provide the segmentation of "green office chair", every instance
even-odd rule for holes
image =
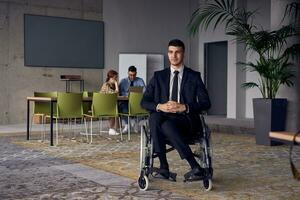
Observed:
[[[82,97],[82,93],[67,93],[59,92],[57,96],[57,101],[56,112],[54,116],[53,116],[56,120],[56,146],[58,143],[58,119],[75,119],[75,125],[76,123],[76,119],[80,118],[81,120],[83,117]]]
[[[36,116],[41,116],[42,128],[43,129],[41,132],[41,140],[44,141],[45,139],[45,131],[46,115],[50,115],[51,111],[50,103],[46,102],[34,102],[33,110],[33,114],[31,118],[31,123],[30,130],[32,129],[33,117]],[[34,97],[50,97],[57,98],[57,92],[34,92]],[[55,108],[56,104],[54,102],[54,109]],[[53,111],[56,112],[56,109]]]
[[[119,113],[119,115],[127,116],[128,120],[128,140],[130,140],[130,118],[135,117],[140,118],[138,117],[143,117],[145,118],[149,116],[149,114],[146,110],[141,107],[140,103],[143,96],[143,93],[138,93],[132,92],[129,94],[128,107],[128,113]],[[137,121],[139,121],[138,119]]]
[[[86,134],[88,134],[87,127],[86,118],[90,118],[90,143],[92,143],[93,129],[92,131],[93,126],[93,124],[92,126],[93,119],[97,118],[101,121],[100,132],[102,132],[102,122],[103,118],[109,118],[111,117],[118,118],[120,124],[120,119],[118,114],[117,97],[117,93],[108,94],[94,92],[93,94],[92,103],[92,113],[90,114],[85,114],[85,119],[84,117],[85,124]],[[120,127],[121,139],[122,141],[122,134],[121,129]]]

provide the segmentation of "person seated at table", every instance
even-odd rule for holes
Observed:
[[[104,82],[100,90],[101,93],[117,93],[119,92],[118,81],[118,72],[117,72],[113,70],[109,70],[107,73],[107,76],[105,84]],[[119,135],[119,133],[114,129],[115,125],[118,129],[119,125],[115,118],[113,117],[109,119],[109,135]]]
[[[130,66],[128,69],[128,77],[124,78],[120,81],[119,88],[119,95],[122,96],[128,96],[130,87],[144,87],[145,89],[145,83],[143,79],[139,77],[137,77],[137,70],[135,66]],[[119,104],[119,108],[120,112],[124,113],[128,113],[128,102],[122,102]],[[128,124],[126,116],[125,118],[124,116],[123,121],[125,122],[124,129],[121,131],[124,133],[128,132]]]

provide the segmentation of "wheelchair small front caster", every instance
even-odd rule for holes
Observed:
[[[147,190],[149,185],[149,181],[148,177],[144,175],[145,176],[140,176],[138,180],[138,184],[139,188],[141,191],[145,191]]]
[[[205,191],[210,191],[212,188],[212,180],[210,179],[204,179],[203,182],[203,186],[204,184]]]

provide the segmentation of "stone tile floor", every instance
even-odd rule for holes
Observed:
[[[140,191],[137,187],[135,180],[89,167],[63,158],[62,155],[66,155],[68,151],[58,149],[64,146],[58,147],[50,147],[49,149],[62,151],[60,155],[54,156],[49,155],[47,151],[41,149],[36,151],[35,148],[25,148],[19,145],[13,144],[12,141],[23,141],[25,137],[9,137],[5,136],[0,138],[0,199],[90,199],[179,199],[187,199],[186,197],[178,195],[174,193],[157,189],[145,193]],[[28,143],[38,143],[33,140]],[[80,154],[80,157],[85,155]]]
[[[132,141],[119,141],[117,137],[100,136],[94,137],[94,144],[87,144],[84,137],[77,135],[74,140],[69,139],[70,134],[61,135],[59,145],[55,147],[50,147],[48,142],[39,142],[39,134],[35,135],[31,141],[25,141],[25,134],[20,135],[10,134],[0,136],[0,199],[257,199],[300,199],[300,182],[292,179],[288,158],[288,145],[271,147],[259,146],[255,145],[254,137],[249,135],[213,133],[213,137],[214,189],[209,192],[204,192],[201,182],[183,183],[182,175],[188,170],[186,162],[181,160],[176,152],[169,153],[168,158],[172,171],[178,173],[177,182],[172,182],[160,180],[151,180],[150,189],[146,192],[139,191],[136,182],[139,169],[139,134],[132,134]],[[300,168],[300,148],[296,147],[294,155],[296,165]]]

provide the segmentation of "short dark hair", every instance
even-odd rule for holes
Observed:
[[[185,51],[185,46],[183,42],[181,40],[177,39],[173,39],[169,41],[168,47],[171,46],[180,47],[184,50],[182,51]]]
[[[135,66],[130,66],[128,69],[128,71],[132,72],[136,72],[137,70]]]

